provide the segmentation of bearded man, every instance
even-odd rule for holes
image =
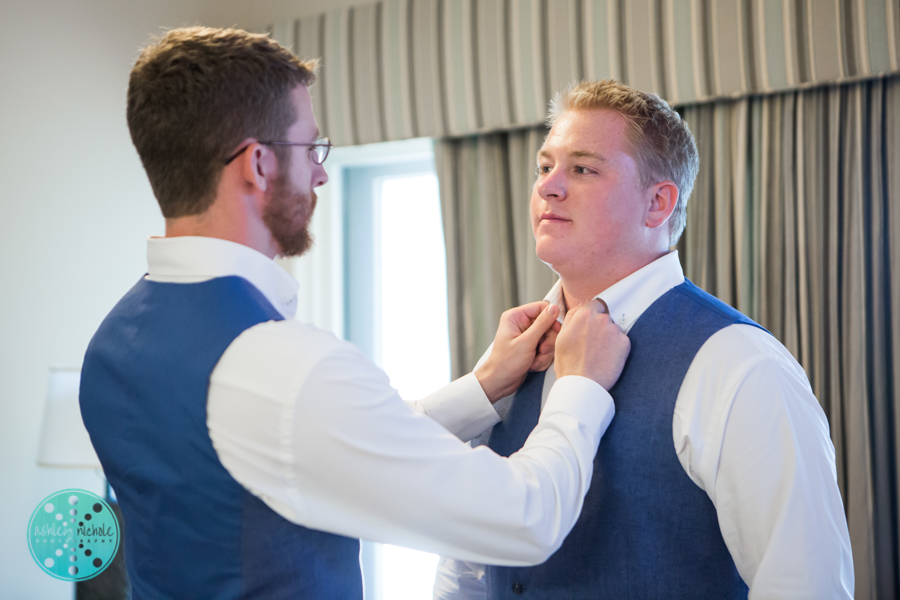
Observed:
[[[349,343],[295,320],[297,283],[271,259],[300,254],[309,247],[308,224],[316,203],[314,189],[328,181],[323,164],[332,145],[318,134],[309,92],[315,64],[301,61],[269,38],[235,30],[173,29],[143,51],[130,76],[127,111],[128,127],[166,221],[165,237],[148,239],[148,272],[116,306],[93,337],[83,363],[81,395],[82,418],[123,512],[126,563],[135,599],[198,598],[362,598],[358,537],[474,559],[518,566],[544,561],[561,543],[577,517],[589,484],[596,447],[614,412],[609,393],[627,357],[629,342],[597,302],[568,316],[556,338],[557,308],[538,302],[504,313],[491,361],[436,394],[412,405],[402,402],[384,374]],[[559,378],[532,440],[510,459],[461,442],[498,420],[491,403],[515,389],[529,370],[545,368],[554,354]]]

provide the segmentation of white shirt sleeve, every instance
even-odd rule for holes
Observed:
[[[555,384],[538,424],[521,451],[506,459],[485,448],[470,448],[440,425],[402,402],[385,374],[352,345],[296,320],[260,324],[245,331],[228,347],[211,376],[207,420],[211,437],[221,462],[236,480],[287,519],[305,526],[344,535],[406,546],[461,559],[495,564],[522,565],[542,562],[558,548],[578,517],[592,474],[594,453],[614,411],[611,398],[600,385],[582,377],[564,377]]]
[[[463,561],[441,556],[437,565],[433,593],[434,600],[485,600],[487,595],[485,573],[485,565],[469,561]],[[556,377],[553,363],[545,372],[544,386],[542,392],[542,406],[549,396],[549,391],[555,383]],[[497,401],[492,407],[500,414],[505,415],[511,407],[515,392]],[[487,444],[492,430],[488,429],[471,440],[472,445]],[[490,354],[491,345],[477,364],[483,363]]]
[[[673,427],[676,450],[687,474],[706,492],[715,505],[722,535],[740,574],[750,587],[750,598],[781,599],[852,598],[854,582],[849,535],[836,479],[834,451],[824,413],[812,392],[803,369],[774,337],[753,326],[733,325],[718,332],[705,343],[693,361],[679,393]]]
[[[437,565],[433,593],[433,600],[487,600],[487,595],[485,575],[485,568],[483,564],[457,560],[445,557],[441,557]]]
[[[407,401],[408,405],[415,410],[431,418],[466,443],[497,423],[500,419],[474,374],[469,373],[419,401]]]

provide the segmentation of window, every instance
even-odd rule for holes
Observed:
[[[372,146],[377,163],[363,157],[352,161],[341,156],[340,177],[343,207],[343,287],[346,300],[343,322],[345,337],[355,343],[387,372],[393,385],[404,399],[420,398],[448,383],[450,378],[445,255],[438,190],[430,144],[416,139],[411,143]],[[431,598],[437,556],[404,548],[366,542],[363,548],[363,566],[367,600],[425,600]]]

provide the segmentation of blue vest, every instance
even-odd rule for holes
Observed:
[[[207,391],[211,372],[230,343],[248,327],[282,317],[256,288],[240,277],[224,277],[193,285],[139,281],[106,318],[89,345],[83,365],[80,396],[82,415],[109,482],[117,494],[124,518],[124,549],[134,600],[270,598],[362,598],[358,540],[310,529],[288,522],[236,482],[221,464],[211,442],[206,422]]]
[[[486,573],[489,598],[654,600],[673,599],[745,599],[749,589],[739,575],[720,532],[715,509],[707,495],[686,474],[675,452],[672,434],[675,401],[685,375],[698,350],[710,336],[731,323],[756,324],[687,281],[661,296],[636,322],[630,332],[631,351],[623,373],[611,391],[617,413],[599,445],[592,481],[579,519],[559,550],[543,564],[527,568],[488,567]],[[544,373],[531,373],[520,388],[506,420],[494,428],[488,445],[505,457],[519,449],[539,418]]]

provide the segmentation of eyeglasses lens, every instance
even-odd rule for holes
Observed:
[[[328,155],[331,146],[330,141],[327,137],[318,139],[312,147],[315,153],[315,162],[320,165],[323,164]]]

